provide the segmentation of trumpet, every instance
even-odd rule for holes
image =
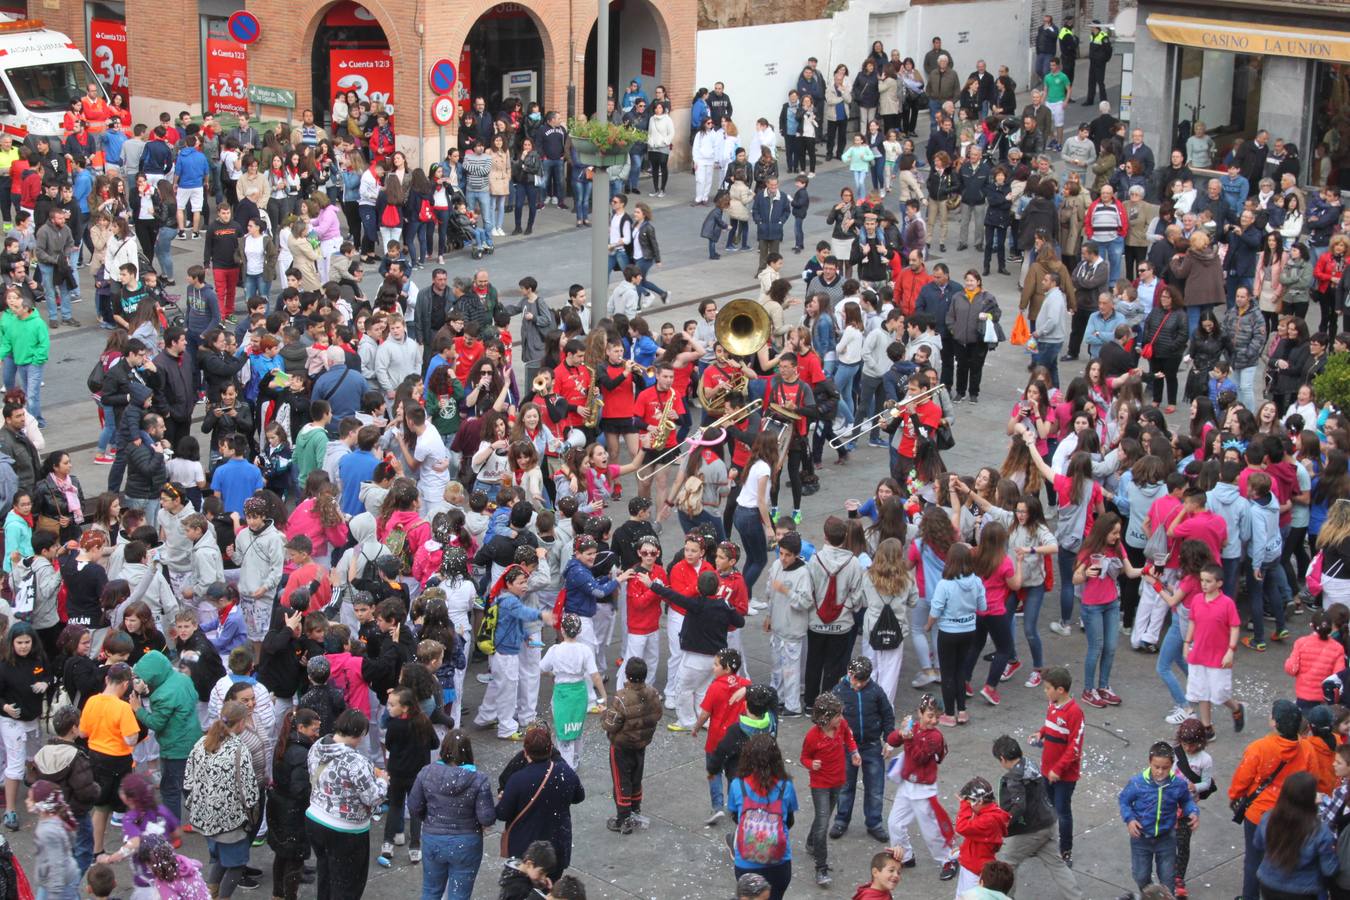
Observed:
[[[679,452],[672,459],[659,463],[654,462],[645,464],[637,470],[636,477],[641,481],[647,481],[666,468],[684,463],[692,452],[702,446],[702,435],[711,429],[728,427],[746,419],[762,407],[762,401],[757,399],[720,417],[707,425],[695,429],[678,448]]]
[[[900,409],[911,407],[937,393],[942,388],[939,386],[928,389],[913,396],[907,396],[898,401],[887,400],[883,405],[883,410],[850,426],[829,441],[829,446],[836,450],[855,440],[870,428],[880,424],[885,417],[889,416],[898,418]]]
[[[639,374],[643,376],[650,381],[655,380],[657,374],[657,370],[655,366],[643,366],[635,360],[626,360],[627,366],[630,373]]]

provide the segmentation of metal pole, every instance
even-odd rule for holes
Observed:
[[[438,126],[438,162],[442,163],[446,157],[445,144],[445,128],[442,126]]]
[[[608,252],[609,214],[609,176],[605,167],[596,167],[593,181],[592,212],[592,286],[590,294],[593,323],[607,317],[607,299],[609,275]],[[595,116],[606,119],[609,58],[609,0],[598,0],[596,32],[595,87]],[[597,210],[602,218],[595,222]]]

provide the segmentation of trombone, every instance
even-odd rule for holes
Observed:
[[[677,455],[670,459],[660,463],[654,462],[646,463],[636,471],[636,477],[644,483],[669,467],[681,464],[687,460],[690,454],[702,446],[701,437],[707,430],[715,428],[725,428],[743,421],[756,412],[762,405],[762,401],[757,399],[720,417],[707,425],[694,429],[684,441],[676,447]]]
[[[831,448],[836,450],[855,440],[872,427],[879,425],[886,416],[898,416],[896,411],[904,407],[912,406],[937,393],[943,387],[939,385],[912,396],[907,396],[898,401],[886,400],[881,411],[848,427],[840,434],[831,439],[828,443]]]

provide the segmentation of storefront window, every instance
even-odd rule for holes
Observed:
[[[1177,46],[1178,66],[1176,84],[1174,132],[1180,144],[1191,134],[1195,121],[1203,122],[1219,148],[1221,156],[1227,153],[1238,138],[1247,139],[1256,133],[1261,91],[1262,56],[1204,50],[1187,46]]]
[[[1350,63],[1319,63],[1316,68],[1311,138],[1312,150],[1308,176],[1312,184],[1320,185],[1328,183],[1339,186],[1342,192],[1350,188]]]

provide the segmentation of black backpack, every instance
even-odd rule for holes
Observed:
[[[900,622],[889,603],[882,607],[877,620],[868,637],[869,646],[876,651],[886,651],[900,649],[903,639],[903,630]]]

